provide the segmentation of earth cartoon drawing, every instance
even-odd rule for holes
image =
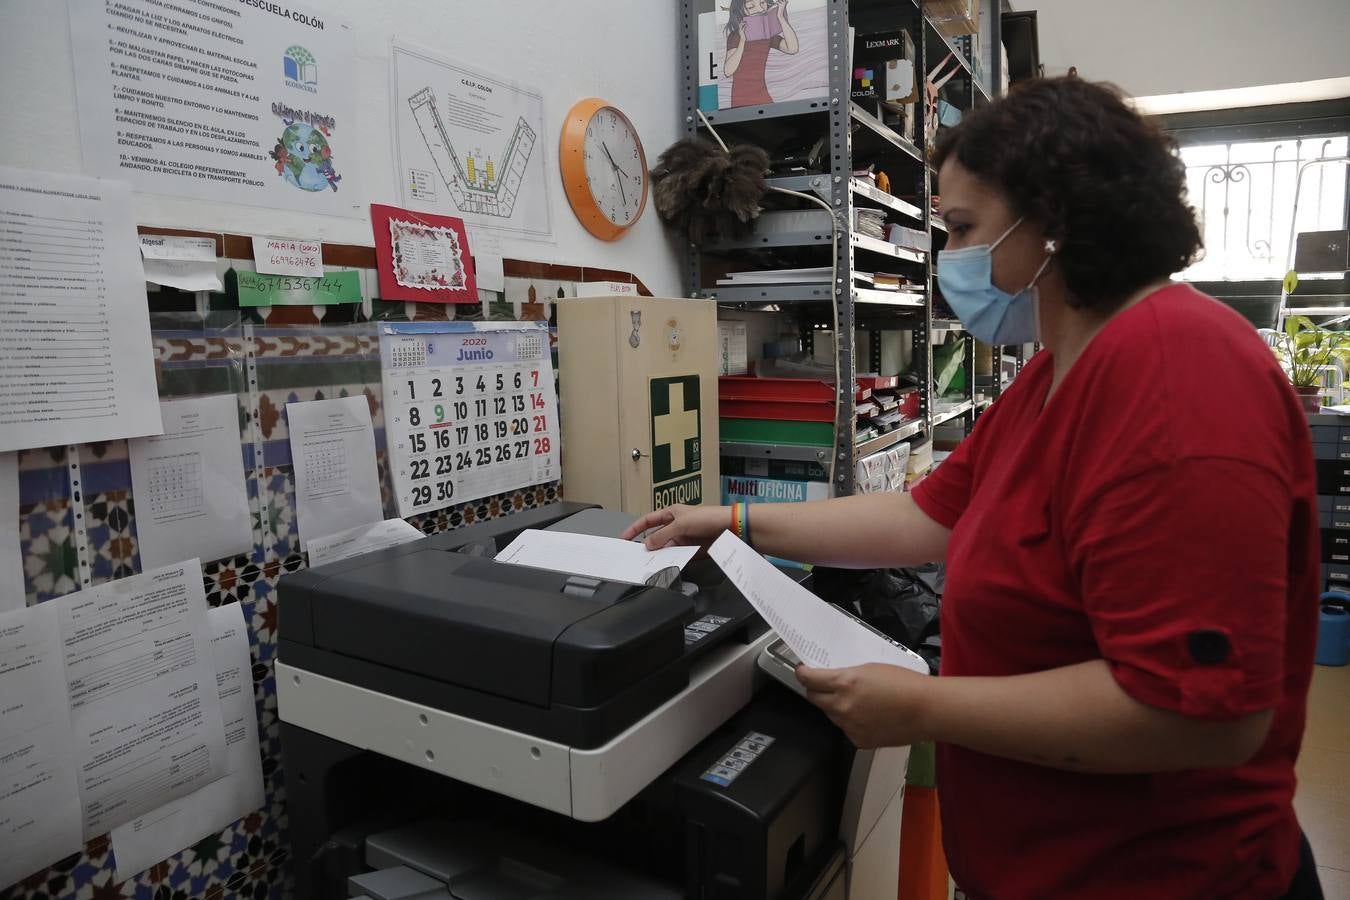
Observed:
[[[336,191],[341,177],[333,168],[332,151],[324,132],[302,122],[288,122],[286,128],[269,156],[274,160],[277,173],[293,186],[312,192],[329,187]]]

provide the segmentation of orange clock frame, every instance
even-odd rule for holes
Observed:
[[[603,99],[592,97],[577,102],[567,113],[561,135],[559,152],[561,173],[566,196],[575,215],[588,232],[601,240],[614,241],[624,236],[640,219],[647,204],[649,175],[644,147],[633,123],[621,110]],[[585,167],[584,146],[586,129],[592,118],[603,109],[611,109],[626,121],[635,137],[640,159],[643,177],[641,202],[632,222],[625,226],[610,221],[596,202],[590,189]]]

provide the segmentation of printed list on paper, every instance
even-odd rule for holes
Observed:
[[[124,183],[0,167],[0,226],[6,237],[0,244],[0,426],[0,451],[117,439],[159,433],[161,428],[144,283],[128,185]]]

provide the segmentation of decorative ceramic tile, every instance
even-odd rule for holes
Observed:
[[[78,561],[74,544],[72,511],[69,499],[60,498],[20,508],[20,542],[26,586],[29,603],[45,601],[77,589]]]
[[[132,524],[134,508],[130,490],[106,492],[87,496],[85,520],[91,557],[92,579],[95,584],[136,574],[140,569],[136,532]]]

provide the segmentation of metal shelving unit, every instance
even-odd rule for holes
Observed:
[[[923,102],[915,108],[917,146],[851,99],[850,24],[860,33],[906,28],[913,39],[919,78],[953,51],[966,71],[944,89],[944,97],[965,110],[989,99],[969,64],[923,11],[920,0],[830,0],[826,7],[830,89],[824,98],[703,112],[724,139],[773,145],[785,137],[825,136],[830,153],[818,172],[769,177],[768,185],[817,195],[835,211],[841,232],[837,245],[828,231],[754,234],[744,241],[703,248],[690,247],[686,274],[688,293],[741,309],[767,309],[795,317],[802,351],[811,352],[817,331],[827,328],[835,332],[835,351],[840,377],[832,447],[722,442],[722,455],[835,464],[834,495],[854,493],[856,460],[910,438],[931,433],[939,423],[974,418],[973,342],[967,342],[964,362],[971,394],[955,407],[934,416],[932,341],[933,257],[947,229],[930,211],[934,178],[922,140],[925,131]],[[880,332],[909,331],[914,372],[920,383],[918,417],[882,435],[858,443],[853,383],[859,371],[880,371]],[[703,255],[727,254],[742,265],[746,253],[799,254],[804,261],[795,265],[829,266],[831,247],[837,282],[716,286],[717,272],[726,271],[726,261],[705,270]],[[703,131],[698,113],[699,74],[698,7],[693,0],[681,0],[683,65],[682,122],[686,137]],[[934,252],[914,251],[854,231],[854,208],[886,209],[899,224],[928,231]],[[923,289],[918,294],[858,287],[853,273],[859,270],[899,271]],[[889,175],[897,197],[852,174],[858,163],[878,162]],[[861,368],[853,338],[859,328],[872,334],[870,357]],[[993,41],[999,39],[995,14]]]

